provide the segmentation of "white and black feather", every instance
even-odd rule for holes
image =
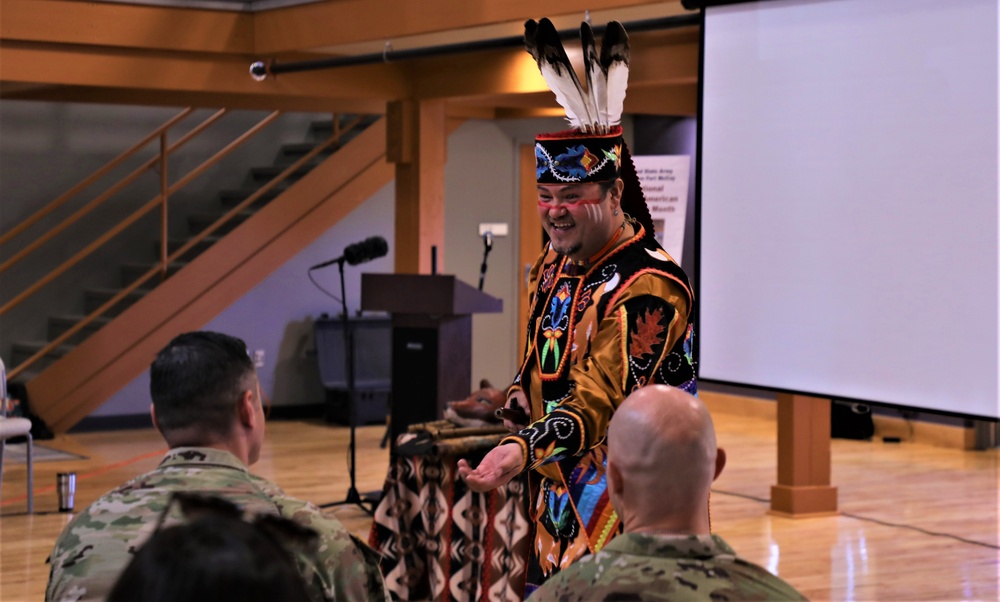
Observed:
[[[525,42],[526,46],[538,64],[541,73],[550,89],[554,92],[557,102],[563,107],[572,126],[587,131],[595,121],[590,106],[590,101],[583,88],[561,42],[557,31],[549,19],[543,18],[537,23],[537,27],[528,25],[533,21],[526,22]]]
[[[586,132],[604,132],[621,121],[628,77],[629,46],[628,37],[621,23],[615,21],[609,22],[603,35],[600,55],[597,51],[593,30],[587,22],[582,23],[580,31],[587,85],[584,89],[569,59],[556,29],[548,18],[537,21],[529,20],[525,22],[524,46],[535,60],[544,79],[565,111],[571,126]]]
[[[593,31],[588,22],[582,22],[580,31],[588,93],[593,107],[593,115],[596,121],[595,129],[603,133],[607,131],[608,123],[606,119],[607,115],[607,76],[600,62],[600,56],[597,50]]]
[[[627,87],[629,66],[629,46],[628,37],[621,23],[617,21],[610,21],[607,26],[602,38],[601,61],[602,68],[607,75],[607,125],[616,125],[620,123],[623,110],[623,105]]]

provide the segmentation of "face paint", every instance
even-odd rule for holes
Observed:
[[[613,233],[614,220],[608,191],[602,191],[600,183],[584,183],[572,185],[538,185],[538,212],[552,248],[556,251],[576,261],[584,260],[590,257],[605,245]]]
[[[604,212],[597,206],[592,205],[585,207],[588,219],[589,219],[596,223],[601,224],[605,223],[609,218],[606,212]]]
[[[597,205],[604,199],[598,198],[594,199],[586,199],[568,202],[553,203],[549,203],[539,200],[538,203],[539,208],[546,210],[564,208],[568,210],[587,205]]]

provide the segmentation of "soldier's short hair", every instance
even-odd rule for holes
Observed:
[[[178,335],[158,354],[150,368],[150,392],[159,426],[164,431],[194,427],[220,434],[227,434],[233,425],[236,404],[245,391],[253,388],[255,370],[243,340],[229,335],[208,331],[197,331]]]

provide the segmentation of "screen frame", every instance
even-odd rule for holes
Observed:
[[[705,53],[707,29],[707,10],[714,7],[753,2],[761,3],[769,0],[742,0],[728,1],[722,0],[718,2],[696,2],[699,7],[699,51],[696,131],[697,138],[695,167],[694,220],[694,279],[693,286],[697,300],[702,298],[702,283],[703,169],[705,81]],[[897,409],[906,412],[923,413],[976,421],[1000,423],[1000,409],[997,416],[984,415],[971,413],[852,397],[820,391],[778,387],[702,376],[700,359],[701,347],[697,334],[701,332],[702,320],[700,304],[696,304],[693,319],[696,337],[693,347],[697,382],[747,389],[769,393],[798,395],[863,404],[881,408]]]

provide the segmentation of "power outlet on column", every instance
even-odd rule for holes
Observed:
[[[265,351],[262,349],[257,349],[253,351],[252,357],[253,363],[256,368],[260,368],[264,367],[265,363]]]
[[[495,237],[504,237],[508,236],[508,223],[480,223],[478,228],[479,232],[479,236],[482,236],[489,232]]]

